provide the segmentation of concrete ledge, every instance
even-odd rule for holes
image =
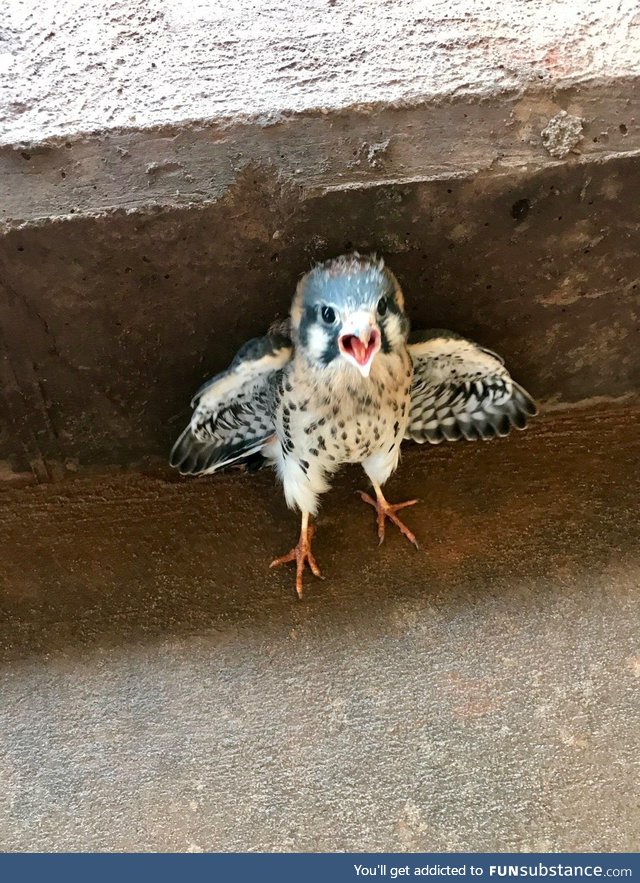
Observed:
[[[11,226],[73,214],[200,204],[220,198],[247,164],[267,166],[283,180],[309,191],[473,174],[484,169],[502,170],[580,155],[589,160],[640,150],[640,134],[635,106],[640,50],[640,22],[634,0],[610,4],[592,0],[489,3],[437,0],[426,10],[419,0],[380,3],[303,0],[291,6],[262,0],[250,6],[166,0],[151,7],[140,0],[114,0],[96,5],[58,0],[46,5],[8,0],[0,69],[6,74],[0,97],[0,221]]]
[[[399,107],[382,105],[294,115],[274,122],[239,120],[137,131],[117,131],[0,148],[0,220],[5,228],[76,215],[94,215],[118,209],[144,211],[205,204],[220,199],[246,167],[268,169],[270,174],[310,195],[337,190],[468,177],[483,172],[498,174],[525,168],[532,171],[564,162],[591,162],[640,153],[640,117],[636,118],[633,98],[640,86],[640,80],[633,78],[607,83],[590,82],[566,88],[540,88],[520,93],[464,96]]]

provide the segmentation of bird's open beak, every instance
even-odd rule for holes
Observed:
[[[343,326],[338,342],[340,351],[346,359],[352,363],[364,377],[368,377],[370,372],[373,359],[381,345],[381,336],[374,315],[368,312],[359,312],[351,315]]]

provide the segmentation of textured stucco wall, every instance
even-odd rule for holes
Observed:
[[[261,115],[271,119],[289,111],[413,101],[426,97],[518,90],[538,81],[560,84],[579,80],[631,76],[638,71],[640,16],[635,0],[434,0],[426,5],[420,0],[351,0],[299,0],[294,4],[277,0],[215,3],[208,0],[51,0],[45,4],[31,0],[7,0],[3,3],[0,69],[5,75],[0,100],[0,144],[98,130],[160,126],[186,121]]]
[[[640,151],[640,129],[636,121],[640,48],[640,15],[634,1],[434,2],[324,2],[184,3],[173,0],[111,0],[107,3],[52,2],[45,5],[7,0],[0,14],[0,222],[12,226],[61,216],[201,203],[219,199],[247,164],[270,166],[281,178],[310,191],[466,175],[582,158],[603,158]]]

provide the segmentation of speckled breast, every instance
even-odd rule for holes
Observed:
[[[306,460],[317,458],[330,472],[342,463],[359,463],[376,453],[385,450],[404,437],[409,414],[410,390],[412,371],[408,353],[383,355],[376,359],[369,378],[361,378],[351,369],[330,375],[326,372],[311,373],[302,366],[294,366],[290,376],[284,380],[277,423],[282,444],[287,454]]]

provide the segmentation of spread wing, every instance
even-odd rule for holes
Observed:
[[[228,369],[210,380],[199,389],[191,403],[194,410],[190,423],[174,444],[169,462],[183,474],[199,474],[213,472],[234,462],[250,460],[272,439],[275,430],[274,419],[278,384],[282,371],[291,359],[293,349],[287,322],[272,327],[264,337],[250,340],[239,350]]]
[[[511,426],[524,430],[528,417],[537,414],[536,405],[528,393],[512,379],[499,355],[451,332],[439,329],[412,333],[408,347],[414,368],[409,422],[405,437],[421,443],[437,444],[444,441],[488,439],[509,434]]]

